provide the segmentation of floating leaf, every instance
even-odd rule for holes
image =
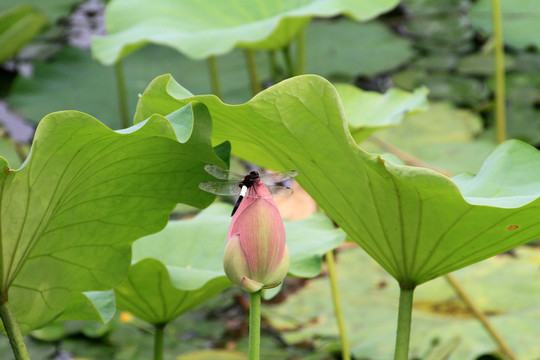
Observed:
[[[535,360],[540,352],[540,344],[537,340],[537,335],[540,331],[540,312],[537,305],[540,300],[540,289],[537,279],[537,270],[539,263],[539,253],[537,249],[519,248],[513,256],[497,256],[452,274],[482,311],[516,354],[518,359]],[[393,347],[389,345],[395,340],[395,325],[399,289],[389,276],[361,249],[353,249],[338,253],[336,269],[344,314],[353,354],[359,359],[393,359]],[[410,358],[422,358],[439,343],[453,346],[449,360],[474,360],[480,355],[497,351],[497,345],[444,278],[438,278],[416,289],[414,302],[410,351]],[[289,297],[287,302],[274,306],[267,306],[263,308],[267,318],[289,344],[320,338],[339,343],[339,333],[334,319],[332,302],[327,279],[321,278],[312,280],[297,293]],[[459,341],[456,347],[456,337]]]
[[[326,80],[314,75],[306,75],[286,80],[260,93],[246,104],[233,106],[224,104],[213,95],[176,98],[171,94],[186,93],[170,76],[164,75],[154,80],[141,97],[135,117],[137,123],[156,113],[167,114],[193,101],[205,103],[211,113],[215,128],[213,139],[217,144],[229,139],[235,155],[262,166],[278,170],[295,169],[299,171],[298,181],[328,214],[353,240],[357,242],[404,287],[411,287],[505,251],[535,239],[540,233],[540,224],[537,220],[540,213],[540,154],[523,143],[509,142],[499,147],[485,163],[488,168],[514,163],[511,171],[522,178],[517,184],[506,184],[519,193],[526,192],[534,201],[513,208],[507,207],[508,199],[494,196],[489,206],[472,205],[464,199],[455,182],[428,169],[394,165],[359,149],[349,134],[336,91]],[[501,172],[510,170],[502,167]]]
[[[89,52],[68,46],[49,62],[36,62],[33,75],[29,78],[18,77],[14,83],[9,100],[11,107],[33,123],[37,123],[48,113],[61,110],[76,109],[87,113],[99,119],[113,129],[121,128],[120,116],[113,70],[93,61]],[[171,73],[198,93],[210,93],[207,71],[205,63],[191,60],[171,49],[157,46],[148,46],[122,62],[126,76],[126,91],[129,110],[135,108],[137,97],[154,77],[164,73]],[[250,99],[250,90],[243,85],[248,83],[244,57],[238,50],[219,58],[218,65],[223,86],[223,98],[228,102],[239,103]],[[266,58],[259,53],[257,59],[262,76],[266,76],[264,71]]]
[[[278,49],[289,43],[313,16],[329,17],[344,13],[357,20],[368,20],[395,7],[399,2],[395,0],[375,0],[368,2],[338,2],[330,0],[304,0],[293,2],[288,1],[244,0],[240,1],[230,0],[211,1],[211,3],[192,0],[179,2],[174,0],[162,0],[158,6],[153,2],[146,0],[114,0],[107,5],[106,16],[108,37],[94,38],[92,46],[94,55],[102,64],[111,65],[149,42],[171,47],[193,59],[203,59],[209,56],[225,54],[237,46],[255,49]]]
[[[176,360],[247,360],[248,358],[246,355],[235,351],[221,350],[205,350],[201,351],[197,351],[188,353],[177,357]]]
[[[404,117],[413,113],[427,109],[427,104],[426,100],[427,92],[427,88],[420,88],[411,93],[397,89],[391,89],[384,94],[362,90],[352,85],[338,84],[336,88],[344,108],[345,114],[351,128],[351,132],[356,141],[360,142],[368,136],[374,131],[383,128],[398,125]]]
[[[81,1],[79,0],[38,0],[40,1],[32,0],[3,0],[0,4],[0,11],[4,11],[22,5],[27,6],[31,6],[37,9],[45,14],[49,18],[51,23],[55,23],[59,18],[67,16],[75,5]]]
[[[209,140],[211,125],[206,108],[200,104],[187,107],[191,111],[182,111],[182,117],[171,116],[171,121],[178,120],[192,124],[192,135],[186,143],[180,145],[168,119],[157,115],[131,128],[114,132],[90,116],[79,112],[67,111],[50,114],[40,124],[36,132],[30,155],[23,167],[15,171],[1,158],[0,184],[2,188],[1,209],[2,273],[0,291],[11,302],[14,314],[23,332],[43,326],[66,311],[75,292],[111,289],[123,280],[129,267],[131,243],[139,237],[158,231],[165,226],[170,212],[178,202],[205,208],[214,198],[198,190],[197,185],[203,178],[208,178],[203,169],[204,164],[215,161],[221,163],[214,153]],[[81,317],[86,318],[85,310],[81,309]]]
[[[360,23],[347,19],[338,20],[320,20],[310,23],[306,29],[306,65],[307,73],[312,73],[330,77],[346,77],[351,78],[357,75],[373,76],[394,69],[408,60],[414,55],[410,42],[406,39],[398,36],[381,23],[374,21],[366,23]],[[333,61],[328,61],[329,57]]]
[[[363,149],[369,152],[381,154],[388,151],[390,146],[413,156],[431,166],[454,173],[463,172],[475,172],[480,168],[482,161],[496,145],[494,141],[478,137],[483,130],[482,119],[473,112],[463,109],[459,109],[448,103],[431,103],[429,108],[424,112],[407,116],[399,126],[381,130],[376,132],[373,137],[360,144]]]
[[[537,34],[540,29],[539,25],[540,13],[540,3],[535,0],[521,0],[517,1],[502,1],[500,5],[501,9],[505,43],[523,49],[531,45],[536,46],[540,46],[540,42]],[[469,16],[473,25],[489,33],[493,32],[492,8],[490,0],[480,0],[475,2],[470,12]]]

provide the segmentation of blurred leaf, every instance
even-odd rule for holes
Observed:
[[[107,5],[106,16],[108,36],[94,38],[92,46],[94,56],[102,63],[110,65],[148,43],[153,43],[171,47],[193,59],[203,59],[213,55],[221,55],[229,52],[236,46],[254,49],[277,49],[287,45],[314,16],[329,17],[344,13],[357,20],[362,21],[368,20],[395,7],[399,2],[395,0],[373,0],[368,3],[362,2],[337,2],[330,0],[303,0],[295,2],[284,1],[248,0],[222,0],[209,3],[196,0],[189,0],[180,2],[173,0],[161,0],[158,7],[154,2],[146,0],[114,0]]]
[[[10,165],[14,168],[17,168],[21,165],[21,161],[18,155],[14,144],[9,138],[5,137],[0,137],[0,156],[7,160]]]
[[[29,78],[18,77],[15,82],[9,100],[11,107],[33,123],[38,123],[40,119],[48,113],[68,109],[76,109],[91,114],[112,128],[117,129],[122,127],[120,117],[113,68],[105,67],[92,60],[88,51],[67,47],[50,62],[36,62],[33,76]],[[175,51],[164,47],[150,46],[122,61],[126,77],[128,108],[134,110],[138,96],[153,78],[164,73],[171,73],[178,78],[194,92],[202,94],[211,92],[205,63],[188,59]],[[223,99],[233,103],[238,103],[250,99],[250,90],[245,86],[248,82],[244,59],[240,51],[236,51],[218,59],[221,80],[223,84]],[[264,71],[266,58],[258,53],[257,60]],[[265,77],[266,72],[262,71],[261,76]]]
[[[223,350],[204,350],[200,351],[197,351],[189,353],[176,357],[176,360],[247,360],[248,358],[245,354],[233,351]]]
[[[514,73],[516,74],[508,74],[506,78],[507,118],[507,135],[511,138],[517,138],[535,145],[540,144],[540,76],[538,73],[528,74]],[[495,87],[493,77],[486,82],[491,89]]]
[[[540,46],[540,41],[537,34],[540,29],[540,2],[533,0],[513,0],[511,1],[501,1],[501,7],[504,32],[504,42],[517,48],[524,49],[531,45],[536,47]],[[480,0],[475,2],[470,12],[469,16],[473,25],[489,33],[493,32],[491,0]]]
[[[392,33],[385,25],[374,21],[363,24],[347,19],[339,20],[317,20],[308,25],[306,29],[306,72],[322,75],[328,77],[346,77],[351,78],[357,75],[373,76],[394,69],[408,60],[414,55],[409,41]]]
[[[182,121],[197,117],[191,137],[186,144],[179,144],[169,121],[158,115],[152,117],[146,122],[118,132],[113,132],[94,118],[83,113],[71,111],[59,112],[48,115],[37,129],[29,158],[21,169],[14,170],[0,157],[2,196],[2,262],[3,270],[0,291],[11,302],[14,314],[23,332],[43,326],[59,316],[70,304],[72,293],[111,289],[124,279],[130,263],[131,243],[139,237],[158,231],[165,226],[170,212],[178,202],[205,208],[213,200],[213,196],[199,191],[197,185],[201,180],[210,178],[203,170],[203,164],[219,162],[210,144],[211,123],[204,105],[193,105]],[[89,316],[85,305],[78,314],[85,319]],[[87,298],[96,301],[96,294],[86,294]],[[70,308],[70,317],[78,309]]]
[[[472,40],[474,36],[467,13],[470,6],[469,0],[451,0],[443,1],[421,0],[405,0],[403,3],[407,13],[407,21],[405,25],[405,29],[415,40],[415,46],[425,52],[429,52],[443,54],[461,53],[471,50],[473,46]]]
[[[417,89],[412,93],[397,89],[391,89],[384,94],[362,90],[354,86],[345,84],[337,84],[335,86],[341,100],[347,120],[351,128],[351,133],[357,142],[361,142],[374,131],[387,127],[399,125],[404,117],[423,110],[427,109],[427,104],[426,100],[427,92],[427,88],[421,88]]]
[[[540,286],[537,280],[537,271],[540,255],[537,249],[520,248],[514,257],[508,255],[495,257],[456,272],[452,275],[462,285],[473,300],[489,317],[491,322],[520,360],[536,360],[540,350],[536,335],[540,332]],[[353,353],[356,358],[377,359],[390,359],[393,355],[393,347],[389,346],[395,340],[395,327],[399,288],[384,271],[359,248],[338,253],[337,264],[338,281],[346,323]],[[497,350],[497,346],[443,277],[417,288],[415,293],[410,350],[410,358],[422,358],[430,351],[434,353],[443,346],[455,347],[448,360],[472,360],[480,355]],[[287,343],[291,344],[314,338],[334,339],[338,343],[339,336],[333,313],[332,300],[328,290],[327,279],[313,279],[297,293],[290,296],[287,302],[274,306],[265,306],[263,310],[269,322],[279,330]],[[459,345],[454,344],[459,338]]]
[[[182,88],[169,76],[160,76],[152,82],[140,99],[135,121],[140,121],[155,113],[168,114],[193,101],[205,103],[211,113],[214,125],[213,141],[217,144],[229,139],[234,154],[253,163],[277,170],[295,169],[299,170],[298,182],[342,229],[357,242],[404,287],[417,285],[533,240],[540,232],[540,225],[537,220],[540,213],[539,189],[540,153],[521,142],[508,142],[498,147],[484,163],[488,168],[506,164],[502,171],[521,174],[522,179],[511,187],[520,194],[510,199],[494,197],[490,207],[472,205],[464,199],[457,185],[449,179],[428,169],[395,165],[384,161],[378,156],[366,153],[359,149],[348,132],[337,92],[326,80],[314,75],[305,75],[286,80],[260,93],[246,104],[232,106],[224,104],[215,96],[197,96],[178,99],[167,92],[167,88]],[[527,204],[518,199],[524,195],[537,199]],[[509,208],[509,200],[516,204]]]
[[[4,11],[21,5],[29,5],[37,9],[46,14],[46,15],[50,20],[51,23],[55,23],[59,18],[66,17],[70,13],[72,9],[77,3],[81,3],[83,0],[2,0],[0,3],[0,11]]]
[[[365,150],[374,153],[382,154],[390,150],[383,145],[386,144],[405,152],[434,167],[445,170],[451,173],[468,172],[476,172],[480,167],[483,160],[495,146],[495,142],[484,139],[478,139],[483,127],[481,117],[467,110],[459,109],[448,103],[432,103],[427,111],[406,117],[399,126],[378,131],[374,135],[374,141],[367,140],[360,145]]]
[[[494,74],[495,70],[495,61],[494,54],[490,53],[476,53],[470,55],[464,56],[460,58],[457,67],[457,71],[463,74],[469,75],[490,76]],[[513,56],[506,54],[504,58],[504,63],[505,71],[516,70],[516,61]]]
[[[17,53],[20,49],[34,38],[38,34],[45,24],[47,20],[45,16],[40,12],[35,10],[32,6],[25,5],[21,5],[12,9],[0,13],[0,64]]]

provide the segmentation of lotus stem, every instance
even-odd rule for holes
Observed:
[[[337,274],[334,260],[334,256],[332,251],[328,251],[325,255],[329,276],[331,286],[332,296],[336,319],[338,326],[340,334],[342,349],[342,360],[351,360],[351,355],[350,346],[348,341],[347,332],[342,311],[339,290],[337,284]]]
[[[250,293],[250,305],[249,328],[249,360],[259,360],[260,356],[260,332],[261,310],[261,291],[256,291],[258,292]]]
[[[506,138],[506,127],[505,104],[506,100],[505,95],[505,79],[504,56],[504,47],[502,23],[501,0],[492,0],[492,8],[495,52],[495,79],[496,87],[495,92],[496,114],[496,124],[497,142],[502,143]]]
[[[456,292],[460,297],[467,305],[490,335],[497,344],[501,353],[505,355],[512,360],[518,359],[512,351],[501,336],[495,329],[483,311],[480,310],[468,295],[460,284],[454,278],[451,274],[447,274],[445,277],[449,284],[453,287]]]
[[[398,319],[396,339],[394,360],[408,360],[408,356],[410,337],[412,315],[413,297],[414,287],[402,287],[400,283],[400,292],[398,314]]]
[[[249,49],[245,49],[244,51],[248,68],[250,80],[251,85],[252,95],[255,95],[261,91],[261,86],[259,77],[257,67],[255,56],[253,50]]]
[[[30,360],[29,354],[25,344],[18,324],[14,316],[9,303],[6,296],[0,296],[0,317],[2,320],[5,331],[9,339],[12,350],[16,360]]]
[[[121,60],[119,60],[115,63],[114,68],[117,91],[119,108],[122,126],[127,129],[130,125],[127,100],[125,79]]]
[[[219,78],[219,74],[217,65],[217,61],[215,56],[211,56],[207,58],[208,69],[209,69],[211,85],[213,94],[217,96],[217,97],[221,99],[222,97],[221,87]]]
[[[156,324],[155,326],[154,339],[154,360],[162,360],[163,358],[163,351],[164,335],[164,331],[166,324],[167,323],[162,323],[164,324]]]
[[[288,71],[289,75],[289,77],[292,77],[296,75],[296,71],[292,59],[290,51],[290,44],[289,44],[282,49],[282,51]]]
[[[300,75],[305,73],[306,65],[306,55],[305,50],[306,46],[305,29],[304,27],[299,33],[297,37],[297,75]]]
[[[277,64],[276,51],[274,50],[269,50],[268,53],[270,72],[273,84],[277,84],[281,80],[280,75],[280,71],[278,63]]]

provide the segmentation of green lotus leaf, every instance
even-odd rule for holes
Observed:
[[[540,352],[540,344],[537,340],[537,335],[540,331],[540,295],[537,272],[540,258],[538,249],[521,247],[512,255],[497,256],[453,273],[453,277],[464,289],[473,301],[489,318],[490,322],[520,360],[535,360]],[[395,327],[399,288],[388,274],[359,248],[338,252],[336,259],[337,281],[353,356],[360,359],[392,359],[394,349],[391,345],[395,339]],[[427,353],[437,348],[435,344],[455,343],[449,351],[451,355],[447,360],[473,360],[484,354],[497,352],[497,345],[445,279],[438,278],[416,289],[413,310],[410,358],[426,358]],[[318,278],[311,281],[297,293],[289,297],[287,301],[278,305],[264,307],[263,311],[271,325],[279,331],[288,344],[298,343],[306,340],[325,339],[325,345],[339,344],[339,334],[333,313],[332,297],[328,292],[328,279]]]
[[[10,10],[0,13],[0,64],[17,53],[20,49],[34,38],[40,31],[47,21],[45,15],[36,10],[32,7],[28,5],[21,5]]]
[[[139,101],[135,122],[141,121],[155,113],[167,114],[193,101],[202,102],[209,108],[214,124],[213,139],[217,144],[229,139],[232,146],[232,153],[242,158],[265,167],[278,170],[295,169],[299,171],[298,181],[326,212],[352,239],[358,243],[406,289],[534,240],[540,233],[540,224],[537,220],[540,213],[540,153],[521,142],[510,142],[491,155],[485,164],[488,168],[500,166],[505,171],[503,164],[514,163],[515,178],[521,176],[519,183],[504,183],[518,193],[529,192],[528,203],[516,201],[519,207],[508,207],[509,200],[492,192],[490,206],[475,205],[466,201],[456,183],[432,170],[392,164],[359,149],[350,135],[337,93],[332,85],[322,78],[314,75],[299,76],[282,82],[260,93],[246,104],[232,106],[224,104],[216,97],[211,95],[176,98],[167,92],[167,88],[182,89],[170,76],[165,75],[153,80]],[[480,178],[485,181],[495,181],[491,179]]]
[[[1,273],[0,293],[10,301],[16,318],[23,332],[43,326],[59,316],[68,308],[73,319],[73,308],[69,309],[73,293],[112,289],[124,279],[129,268],[132,241],[158,231],[166,225],[170,211],[180,202],[199,207],[207,207],[214,197],[201,191],[196,187],[202,178],[210,179],[203,169],[204,164],[211,162],[223,163],[214,153],[210,143],[211,122],[205,106],[193,104],[178,116],[171,116],[171,121],[184,121],[194,124],[190,139],[183,144],[179,143],[169,120],[157,115],[128,129],[114,132],[89,115],[73,111],[58,112],[46,116],[38,126],[29,157],[19,170],[10,169],[4,159],[0,157],[1,217]],[[81,317],[87,318],[87,310],[81,309]]]
[[[366,2],[358,2],[326,0],[302,0],[294,2],[279,0],[272,1],[260,0],[218,0],[201,2],[196,0],[162,0],[157,3],[146,0],[114,0],[107,5],[106,19],[109,36],[93,38],[92,47],[94,55],[101,63],[111,65],[149,42],[171,47],[194,59],[203,59],[209,56],[225,54],[236,46],[255,49],[276,49],[288,44],[309,21],[313,16],[330,17],[343,13],[357,20],[368,20],[395,7],[399,2],[395,0],[381,0]]]
[[[512,1],[502,1],[500,5],[501,9],[505,43],[521,49],[525,49],[529,46],[540,46],[540,40],[536,35],[540,29],[538,19],[540,16],[540,3],[534,0],[516,0]],[[491,0],[480,0],[475,3],[470,12],[469,16],[473,25],[489,33],[493,33],[492,6]]]
[[[427,109],[427,89],[422,87],[417,89],[411,93],[398,89],[391,89],[384,94],[362,90],[355,86],[346,84],[337,84],[335,87],[341,100],[345,114],[351,128],[351,133],[357,142],[361,142],[374,131],[387,127],[395,126],[401,123],[402,119],[406,116]]]

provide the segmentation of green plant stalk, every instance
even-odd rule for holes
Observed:
[[[167,323],[162,323],[164,324],[156,324],[155,326],[154,339],[154,360],[162,360],[163,358],[163,349],[164,335],[164,331],[166,324]]]
[[[285,62],[288,72],[290,78],[296,75],[296,70],[295,70],[293,61],[291,55],[290,48],[290,44],[281,49],[285,60]]]
[[[126,87],[124,74],[121,60],[119,60],[115,63],[114,68],[116,83],[119,109],[121,118],[122,126],[127,129],[130,125],[126,92]]]
[[[259,77],[258,75],[257,66],[253,50],[249,49],[245,49],[244,52],[246,59],[249,74],[252,93],[254,96],[262,90]]]
[[[493,23],[495,51],[495,78],[496,88],[495,92],[496,114],[496,122],[497,142],[502,143],[506,138],[506,115],[505,104],[506,100],[505,93],[505,80],[504,57],[504,46],[502,24],[502,19],[501,4],[500,0],[492,0]]]
[[[212,90],[213,94],[220,98],[221,100],[222,96],[221,87],[219,78],[219,74],[217,64],[216,57],[214,56],[209,56],[207,60],[208,67],[209,71]]]
[[[512,351],[501,336],[495,329],[489,321],[487,317],[476,305],[468,295],[459,283],[448,273],[445,277],[449,284],[453,287],[456,292],[460,297],[467,305],[481,323],[486,330],[497,344],[501,353],[508,357],[509,359],[513,360],[517,359],[516,355]]]
[[[297,75],[300,75],[305,74],[306,68],[306,57],[305,50],[306,46],[305,33],[305,28],[303,28],[299,33],[297,39],[297,65],[296,67],[297,71]]]
[[[266,53],[268,53],[268,57],[269,61],[268,61],[270,68],[270,72],[273,84],[277,84],[281,80],[280,75],[279,64],[278,66],[276,55],[276,51],[274,50],[270,50]]]
[[[8,337],[16,360],[30,360],[29,354],[25,344],[18,324],[14,316],[9,303],[6,296],[1,296],[0,303],[0,317],[2,320],[5,331]]]
[[[249,328],[249,360],[259,360],[260,356],[260,331],[261,309],[261,290],[254,293],[250,293],[250,305]]]
[[[395,349],[394,360],[407,360],[408,356],[410,337],[412,313],[414,287],[410,288],[405,288],[400,285],[400,292],[398,314],[398,319]]]
[[[337,284],[337,274],[334,260],[334,256],[332,251],[328,251],[325,255],[331,287],[332,297],[335,313],[337,323],[339,329],[342,347],[342,360],[351,360],[350,353],[351,355],[350,346],[348,340],[347,333],[342,310],[340,297],[339,290]]]

